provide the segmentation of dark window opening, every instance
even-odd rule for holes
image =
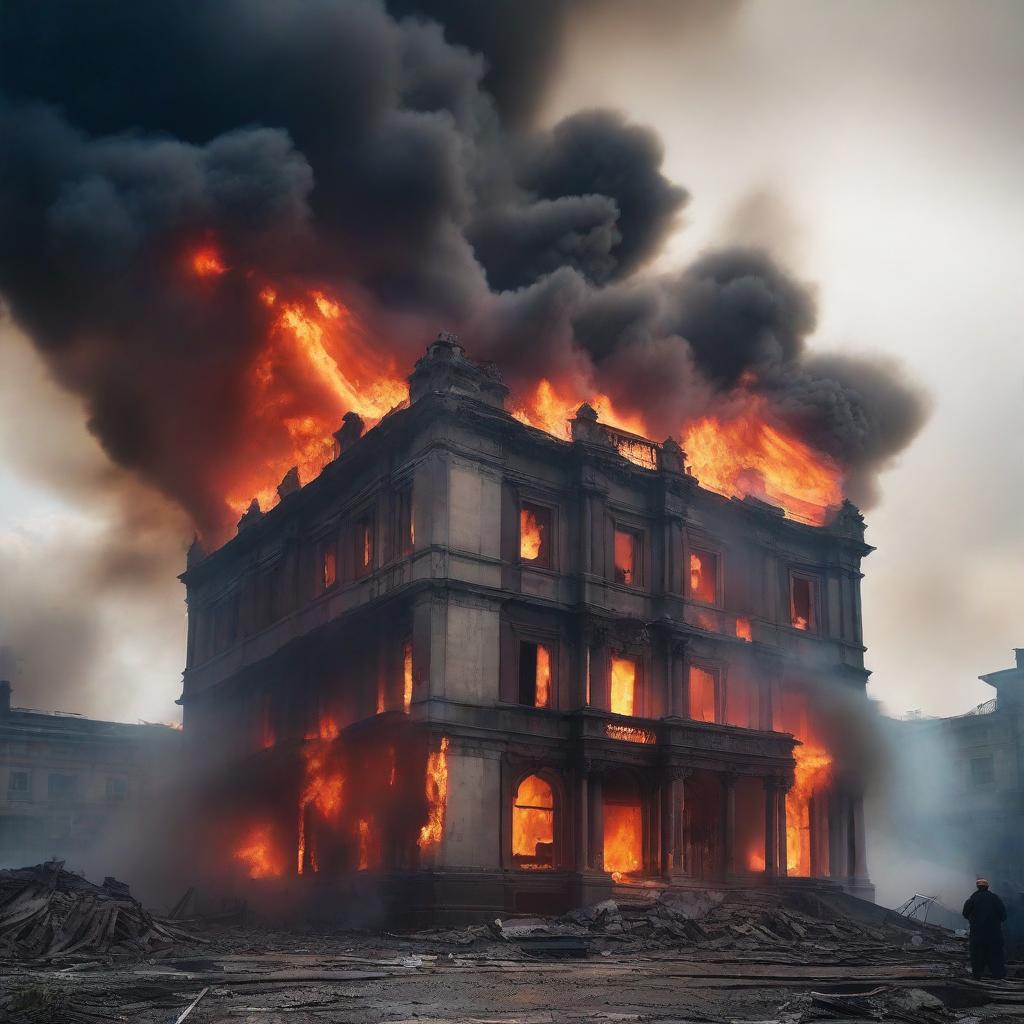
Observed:
[[[614,535],[614,565],[616,582],[629,586],[639,586],[639,574],[638,570],[640,542],[638,535],[630,531],[616,529]]]
[[[359,520],[356,525],[356,543],[355,560],[358,574],[362,575],[369,572],[373,566],[374,550],[374,533],[372,517],[368,516]]]
[[[522,640],[520,644],[519,671],[519,703],[523,705],[542,708],[551,707],[551,658],[549,648],[545,645]]]
[[[523,503],[520,510],[520,557],[522,561],[549,568],[551,562],[551,510],[527,503]]]
[[[337,544],[332,540],[324,544],[321,553],[321,581],[323,590],[330,589],[337,582]]]
[[[692,600],[712,605],[716,604],[718,599],[718,555],[708,551],[692,549],[689,558],[689,570],[690,596]]]
[[[404,486],[397,495],[396,541],[396,549],[399,555],[405,556],[411,553],[415,545],[415,525],[413,520],[412,497],[412,486]]]
[[[30,795],[30,776],[28,771],[11,771],[9,774],[8,791],[11,799],[27,799]]]
[[[813,585],[811,580],[803,577],[793,576],[791,580],[791,624],[794,628],[805,631],[813,628]]]

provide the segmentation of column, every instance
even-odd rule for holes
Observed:
[[[581,769],[577,772],[576,785],[576,815],[574,824],[575,842],[575,866],[577,871],[584,872],[589,868],[589,823],[588,802],[589,780],[586,773]]]
[[[777,786],[775,780],[770,778],[764,778],[765,827],[764,831],[765,843],[765,877],[777,877],[777,868],[776,855],[778,840],[777,814],[778,804]]]
[[[685,875],[683,840],[683,811],[685,796],[685,780],[692,770],[676,766],[667,767],[662,785],[661,830],[661,856],[662,874],[667,881]]]
[[[687,718],[685,680],[684,676],[686,644],[677,642],[670,645],[670,713],[675,718]]]
[[[589,833],[589,864],[592,871],[604,871],[603,849],[604,835],[603,810],[603,788],[601,774],[595,770],[589,774],[589,784],[588,803],[590,828]]]
[[[851,867],[848,856],[849,846],[849,800],[841,790],[836,790],[830,796],[829,806],[830,828],[829,833],[830,837],[829,862],[831,878],[841,881],[848,879]]]
[[[854,832],[854,853],[853,876],[855,881],[868,882],[868,870],[866,860],[866,833],[863,809],[863,796],[859,794],[851,797],[852,811],[852,821]]]
[[[778,827],[777,852],[777,877],[785,877],[787,873],[788,850],[787,843],[786,795],[791,784],[789,780],[779,782],[776,792],[777,813],[776,818]]]
[[[723,870],[726,875],[730,876],[736,873],[735,837],[736,833],[735,810],[735,793],[737,777],[731,773],[723,773],[721,777],[723,790]]]
[[[661,785],[661,872],[665,880],[670,880],[676,869],[674,841],[676,820],[675,781],[672,775],[672,770],[668,769]]]

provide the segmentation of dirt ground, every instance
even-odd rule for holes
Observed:
[[[102,959],[62,965],[5,962],[2,966],[2,1020],[62,1022],[132,1021],[142,1024],[175,1022],[202,991],[203,997],[186,1018],[189,1024],[220,1022],[378,1022],[534,1024],[576,1020],[665,1022],[776,1021],[785,1024],[824,1019],[900,1020],[914,1024],[1011,1020],[1024,1018],[1024,982],[1010,980],[1000,985],[970,982],[962,960],[927,943],[912,949],[896,949],[868,964],[843,963],[832,949],[816,957],[809,951],[601,950],[576,960],[538,959],[511,943],[473,941],[467,949],[447,937],[300,933],[236,928],[206,930],[199,942],[136,962]]]

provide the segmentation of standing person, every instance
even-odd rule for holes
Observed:
[[[965,902],[962,913],[969,923],[969,945],[972,973],[975,980],[980,979],[986,966],[994,979],[1002,979],[1006,976],[1002,927],[1007,915],[1002,900],[989,890],[989,881],[980,877],[976,883],[977,889]]]

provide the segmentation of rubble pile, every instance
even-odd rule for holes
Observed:
[[[190,937],[172,924],[152,917],[139,902],[131,897],[128,886],[110,877],[100,886],[64,869],[64,861],[52,861],[38,866],[0,871],[0,955],[18,957],[51,957],[87,953],[125,952],[147,954]]]
[[[610,900],[574,910],[555,919],[521,919],[497,923],[492,932],[502,939],[533,949],[541,938],[587,939],[593,948],[670,949],[691,948],[706,951],[793,953],[810,950],[839,960],[894,953],[902,949],[962,955],[963,942],[947,930],[892,916],[861,919],[837,906],[822,904],[813,897],[773,893],[736,895],[710,890],[659,894],[648,900]]]

